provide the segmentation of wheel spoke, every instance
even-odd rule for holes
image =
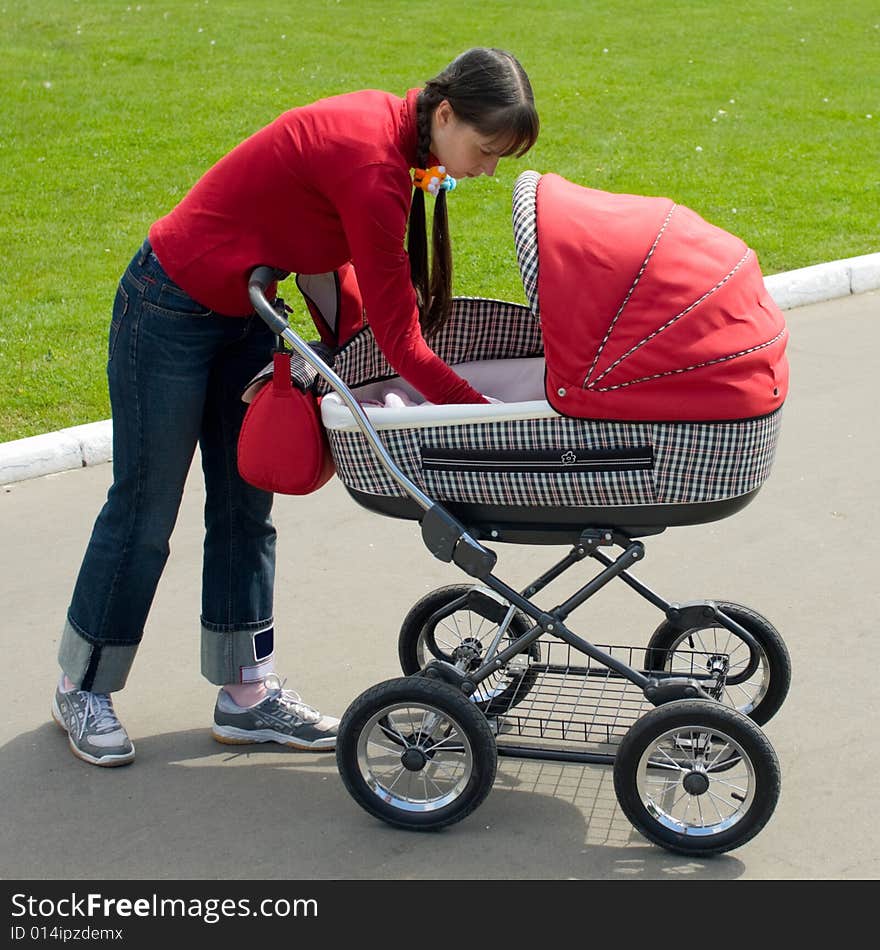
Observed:
[[[737,642],[733,649],[726,651],[718,651],[721,652],[727,652],[730,659],[730,666],[742,669],[748,666],[751,656],[751,649],[746,642],[737,637]],[[734,663],[734,657],[744,650],[748,651],[744,659],[737,659]]]
[[[685,805],[681,820],[682,823],[686,823],[687,815],[691,802],[692,797],[687,792],[683,790],[681,795],[674,801],[669,810],[669,814],[673,814],[677,805],[685,798]]]
[[[673,768],[678,771],[685,771],[681,764],[677,761],[664,749],[659,746],[655,746],[655,752],[661,754],[667,758],[671,764],[667,765],[652,758],[652,767],[665,768]]]
[[[725,801],[716,795],[709,789],[707,793],[717,815],[719,822],[723,822],[725,818],[718,806],[718,801]]]
[[[421,771],[421,775],[425,791],[425,795],[424,796],[427,801],[430,797],[428,790],[428,783],[429,781],[436,791],[435,798],[444,795],[446,791],[437,784],[428,772],[427,768]]]
[[[378,723],[379,728],[389,740],[393,742],[398,746],[402,744],[405,748],[409,747],[410,743],[408,743],[404,735],[396,728],[390,728],[381,723]],[[387,717],[389,723],[392,723],[391,716]],[[378,740],[370,740],[374,741]]]
[[[445,752],[464,752],[464,744],[456,746],[447,746],[444,748],[445,744],[454,738],[458,738],[458,732],[454,730],[448,735],[432,745],[430,750],[433,752],[440,749]]]
[[[712,782],[716,784],[722,785],[744,796],[748,793],[748,786],[744,787],[717,777],[713,777]]]
[[[374,757],[387,756],[392,756],[399,760],[401,747],[398,743],[393,749],[383,744],[379,740],[372,738],[368,738],[367,743],[368,749],[371,745],[376,747],[382,752],[378,753],[374,753]]]
[[[689,770],[692,770],[698,757],[698,748],[700,743],[701,733],[690,730],[688,734],[689,752],[691,756],[689,766]]]
[[[390,784],[385,784],[384,787],[388,792],[392,791],[399,780],[408,771],[402,765],[398,765],[397,773],[393,780]]]
[[[736,808],[731,808],[729,801],[725,798],[714,793],[710,789],[707,793],[711,798],[715,804],[716,812],[718,809],[717,802],[720,802],[726,806],[729,811],[729,814],[735,813]],[[719,819],[724,820],[725,817],[719,812]]]
[[[702,800],[703,796],[699,795],[694,797],[696,798],[697,809],[699,816],[700,827],[706,827],[706,821],[703,814],[702,804]]]
[[[724,695],[727,705],[737,709],[741,709],[747,706],[751,701],[752,697],[744,688],[741,684],[725,684]],[[733,691],[735,689],[743,696],[734,696]]]
[[[705,763],[706,772],[712,771],[720,763],[725,763],[729,761],[730,756],[724,756],[725,751],[731,749],[731,743],[725,740],[712,760]]]
[[[426,729],[427,729],[427,735],[430,735],[431,728],[426,727],[426,723],[428,722],[429,710],[423,708],[420,722],[414,731],[414,746],[418,748],[422,746],[423,741],[423,737],[426,733]]]
[[[435,773],[438,773],[438,777],[445,777],[451,781],[456,780],[457,773],[461,770],[461,763],[452,763],[448,765],[441,760],[433,759],[426,767],[425,771],[431,770]]]

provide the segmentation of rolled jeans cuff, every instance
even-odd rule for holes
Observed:
[[[274,632],[272,619],[231,628],[209,623],[203,617],[201,625],[201,673],[208,681],[216,685],[221,685],[260,682],[274,670]]]
[[[124,687],[138,648],[139,643],[120,643],[94,642],[83,632],[76,628],[68,617],[63,630],[58,655],[59,665],[77,688],[96,693],[110,693],[120,690]]]

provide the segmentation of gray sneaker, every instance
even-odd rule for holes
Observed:
[[[109,694],[99,694],[78,690],[66,692],[56,689],[52,705],[52,717],[59,727],[66,731],[72,752],[79,758],[91,764],[106,767],[120,766],[132,762],[135,756],[134,747],[125,730],[117,718]]]
[[[273,742],[301,750],[331,751],[335,749],[339,719],[322,714],[302,701],[298,693],[283,689],[283,683],[274,674],[265,679],[269,695],[254,707],[239,707],[224,689],[220,690],[214,712],[213,738],[222,743],[243,744]]]

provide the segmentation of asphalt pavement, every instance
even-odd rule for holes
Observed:
[[[878,705],[876,607],[880,493],[876,377],[880,332],[880,292],[871,291],[788,311],[792,380],[774,472],[751,505],[730,519],[669,531],[646,542],[647,556],[634,573],[670,600],[730,599],[756,608],[778,626],[792,655],[794,684],[782,709],[764,728],[782,764],[782,794],[774,816],[758,837],[733,853],[709,859],[677,857],[650,844],[634,830],[616,804],[610,767],[501,759],[493,792],[471,816],[443,832],[421,834],[392,829],[363,812],[342,786],[333,755],[218,745],[209,734],[216,689],[198,675],[202,485],[195,464],[172,543],[172,551],[127,688],[116,696],[116,709],[138,748],[134,765],[116,769],[94,768],[74,758],[48,712],[58,671],[55,657],[66,608],[91,527],[112,478],[109,463],[22,481],[0,488],[0,587],[3,607],[0,649],[7,672],[7,707],[0,721],[0,876],[4,879],[112,880],[269,879],[283,880],[676,879],[874,879],[880,876],[880,832],[874,815],[880,747],[874,716]],[[308,701],[337,716],[368,686],[399,675],[396,640],[402,618],[415,601],[434,587],[467,579],[458,569],[434,559],[423,545],[417,525],[365,512],[335,479],[311,497],[277,497],[274,515],[279,532],[276,604],[278,669]],[[573,615],[570,626],[593,642],[644,645],[661,617],[622,584],[612,584]],[[562,552],[557,548],[499,544],[498,575],[516,587],[541,574]],[[537,600],[550,607],[572,591],[565,577]]]

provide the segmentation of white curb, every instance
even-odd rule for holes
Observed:
[[[112,426],[110,419],[0,444],[0,484],[5,484],[109,461],[112,457]]]
[[[110,419],[0,444],[0,485],[106,462],[112,459],[112,428]],[[785,310],[873,290],[880,289],[880,252],[812,266],[765,277],[765,285],[779,307]]]
[[[813,303],[817,303],[880,288],[880,253],[876,253],[817,265],[765,277],[765,285],[780,309],[786,310]]]

